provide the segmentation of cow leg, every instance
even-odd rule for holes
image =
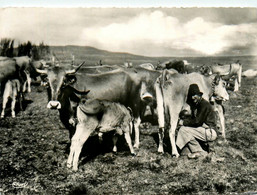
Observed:
[[[159,141],[158,152],[160,153],[164,153],[163,145],[164,133],[164,127],[160,128],[159,127],[159,132],[158,133],[159,137]]]
[[[11,91],[11,83],[8,81],[5,85],[3,96],[3,102],[2,107],[1,118],[4,118],[5,114],[5,110],[8,100],[8,98],[11,94],[10,95]]]
[[[179,113],[181,110],[183,105],[180,106],[179,102],[175,107],[174,104],[172,108],[172,106],[169,106],[170,121],[170,123],[169,136],[172,149],[172,156],[177,158],[179,157],[179,153],[178,153],[175,141],[175,133],[178,121]]]
[[[22,92],[26,92],[26,86],[28,81],[26,80],[23,85],[23,89]]]
[[[20,94],[18,98],[19,106],[19,107],[22,112],[23,108],[24,97],[22,92],[20,92]]]
[[[235,82],[234,85],[234,92],[238,91],[239,89],[239,85],[237,77],[234,82]]]
[[[237,75],[238,77],[238,81],[239,87],[241,87],[241,83],[242,71],[242,66],[241,64]]]
[[[113,145],[113,152],[116,153],[117,151],[117,146],[116,145],[118,140],[118,136],[115,134],[114,134],[112,139],[114,147]]]
[[[28,92],[31,92],[31,80],[32,80],[30,76],[30,73],[29,72],[25,70],[24,72],[26,76],[26,81],[24,83],[23,88],[23,92],[26,92],[26,85],[28,85]]]
[[[139,132],[140,134],[139,130],[139,126],[141,122],[141,118],[139,117],[138,116],[135,120],[135,127],[134,125],[135,129],[135,141],[134,146],[135,148],[139,148]]]
[[[16,100],[17,96],[13,96],[11,106],[11,113],[13,118],[15,118],[15,110]]]
[[[83,145],[86,141],[90,135],[90,134],[95,130],[91,128],[87,128],[87,126],[83,124],[78,124],[76,128],[76,131],[72,139],[71,144],[70,153],[67,162],[67,166],[69,169],[72,165],[73,168],[71,169],[75,171],[78,169],[78,162],[79,158]]]
[[[159,123],[159,133],[158,131],[159,139],[158,152],[160,153],[164,153],[163,145],[164,131],[165,124],[164,107],[164,102],[162,93],[160,87],[159,83],[156,83],[155,86],[156,91],[157,105],[158,125]]]
[[[1,118],[4,118],[5,114],[5,111],[6,105],[8,101],[8,96],[5,95],[5,92],[3,98],[2,110],[1,114]]]
[[[27,78],[28,84],[28,91],[30,94],[31,90],[31,82],[32,80],[30,76],[28,74]]]
[[[128,145],[131,153],[132,155],[136,155],[133,148],[131,139],[129,131],[128,131],[124,133],[125,138]]]
[[[225,132],[225,119],[223,110],[222,105],[216,105],[219,119],[221,131],[222,132],[222,136],[225,140],[226,139]]]

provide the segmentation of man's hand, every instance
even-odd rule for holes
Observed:
[[[183,126],[183,123],[184,121],[180,119],[178,124],[179,126]]]
[[[210,127],[204,123],[202,126],[202,127],[206,129]]]

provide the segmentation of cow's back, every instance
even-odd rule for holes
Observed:
[[[4,60],[0,60],[0,82],[2,82],[9,79],[13,78],[18,77],[18,70],[17,72],[18,67],[16,65],[15,60],[10,59],[6,59]]]
[[[90,90],[90,93],[88,94],[88,98],[93,99],[106,100],[108,101],[119,102],[126,105],[129,101],[131,97],[132,89],[132,84],[133,86],[132,79],[127,74],[121,71],[117,72],[113,72],[100,74],[86,74],[78,72],[76,75],[77,81],[74,85],[76,89],[81,91]]]

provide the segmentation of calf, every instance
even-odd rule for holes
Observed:
[[[22,104],[20,96],[21,90],[21,85],[19,80],[17,79],[11,79],[13,80],[8,80],[5,85],[3,96],[3,102],[1,116],[2,119],[5,115],[5,111],[6,105],[9,99],[13,100],[12,101],[11,106],[11,112],[13,119],[15,116],[15,108],[16,102],[18,99],[21,110],[22,108]]]
[[[77,109],[77,113],[78,123],[76,127],[76,131],[71,141],[71,145],[70,152],[67,163],[67,167],[77,171],[78,167],[78,162],[80,153],[84,143],[85,143],[89,136],[94,132],[100,133],[104,133],[115,130],[115,134],[124,135],[130,149],[131,154],[135,154],[132,144],[130,134],[132,127],[132,117],[130,111],[124,106],[118,103],[113,102],[96,100],[92,99],[87,101],[85,99],[81,99],[81,101]],[[117,150],[116,146],[117,138],[115,135],[113,139],[114,145],[113,151],[116,152]]]

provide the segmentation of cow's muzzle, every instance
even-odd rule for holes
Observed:
[[[50,109],[61,109],[61,103],[58,101],[49,101],[48,105],[47,103],[47,108]]]
[[[148,103],[153,101],[153,97],[152,94],[151,94],[147,92],[143,94],[141,94],[141,100],[146,101],[144,102],[148,102]]]

